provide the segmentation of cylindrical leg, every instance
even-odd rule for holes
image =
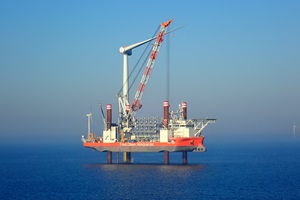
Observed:
[[[123,152],[123,163],[126,163],[127,161],[127,152]]]
[[[169,152],[168,151],[164,151],[164,164],[168,165],[169,163]]]
[[[107,151],[107,164],[112,164],[112,152],[111,151]]]
[[[123,162],[126,163],[130,163],[131,161],[131,152],[124,152],[123,155]]]
[[[182,154],[182,164],[187,164],[188,157],[187,156],[187,151],[183,151]]]
[[[111,129],[112,119],[112,105],[111,104],[107,104],[107,108],[106,106],[107,110],[107,125],[106,130],[110,130]]]
[[[167,130],[169,127],[168,128],[169,118],[169,108],[170,106],[168,101],[164,101],[163,106],[164,104],[164,115],[163,124]]]
[[[187,120],[187,103],[186,102],[182,102],[183,116],[184,120]]]
[[[131,163],[131,152],[127,152],[127,163]]]

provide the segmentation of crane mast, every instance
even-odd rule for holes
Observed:
[[[155,39],[155,42],[152,49],[145,69],[141,80],[138,86],[138,88],[131,105],[129,105],[128,100],[128,93],[123,92],[123,98],[119,97],[119,108],[120,116],[119,123],[121,123],[122,128],[128,131],[134,126],[134,118],[136,111],[142,107],[141,102],[142,96],[150,76],[152,70],[160,49],[162,43],[168,27],[172,21],[172,19],[160,24],[160,29],[157,36],[141,42],[125,47],[120,47],[120,52],[124,54],[124,57],[132,54],[132,49],[151,41]],[[128,78],[124,81],[124,85],[128,84]],[[123,79],[125,78],[127,77],[123,77]],[[126,89],[127,90],[128,85]]]
[[[171,20],[161,24],[161,27],[155,42],[152,49],[150,56],[148,61],[143,75],[138,87],[138,89],[133,100],[131,107],[131,115],[136,111],[140,109],[142,105],[141,106],[141,102],[142,96],[148,81],[153,67],[157,57],[162,43],[164,39],[164,36],[168,27],[171,22]]]

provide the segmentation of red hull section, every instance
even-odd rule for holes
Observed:
[[[206,151],[206,150],[203,144],[204,136],[199,136],[201,137],[178,138],[170,138],[169,142],[124,142],[106,143],[100,142],[102,141],[96,142],[84,142],[84,146],[88,148],[92,148],[98,151],[104,152],[108,151],[115,152],[160,152],[167,151],[172,152],[195,151]]]

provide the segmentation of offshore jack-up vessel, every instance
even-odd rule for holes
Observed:
[[[169,101],[163,101],[164,116],[162,120],[155,118],[136,118],[135,113],[142,107],[141,102],[142,96],[157,57],[165,35],[168,34],[167,29],[172,21],[170,20],[160,24],[160,28],[157,36],[132,45],[120,48],[120,51],[123,55],[123,82],[122,95],[118,94],[119,115],[118,124],[112,123],[112,104],[107,104],[106,108],[107,114],[105,119],[104,113],[101,106],[101,111],[104,123],[104,128],[102,136],[97,137],[95,133],[91,133],[90,128],[91,113],[87,114],[88,120],[88,130],[87,137],[82,136],[82,139],[84,147],[93,149],[102,152],[107,152],[107,163],[112,164],[112,152],[116,152],[116,163],[118,163],[119,157],[119,152],[123,152],[123,163],[131,163],[131,152],[164,152],[164,163],[169,165],[169,152],[182,152],[182,163],[187,165],[187,152],[205,152],[207,148],[203,145],[204,137],[201,133],[209,123],[214,123],[217,119],[187,119],[187,103],[182,101],[178,111],[169,111]],[[128,58],[132,53],[133,49],[154,40],[155,40],[140,83],[131,105],[128,99],[128,78]]]

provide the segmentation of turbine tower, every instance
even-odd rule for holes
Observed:
[[[294,121],[293,130],[293,136],[295,140],[296,134],[296,126]]]

